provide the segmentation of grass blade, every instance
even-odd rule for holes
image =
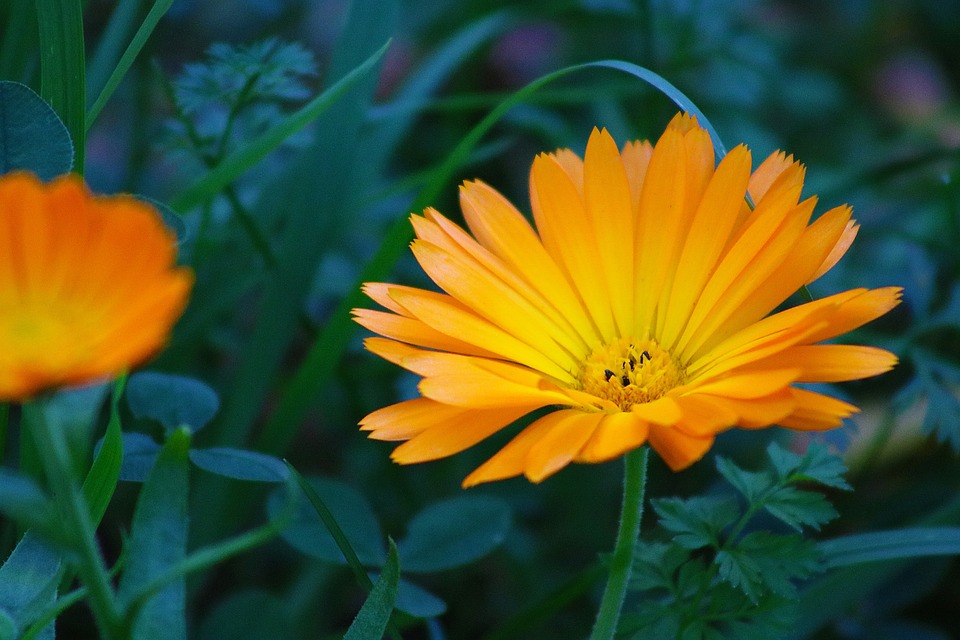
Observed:
[[[919,527],[849,535],[821,542],[817,545],[825,558],[826,565],[831,568],[865,563],[945,555],[960,555],[960,527]]]
[[[119,400],[122,395],[126,380],[125,374],[114,383],[110,406],[110,415],[103,443],[84,481],[82,488],[84,497],[90,509],[92,522],[95,528],[104,516],[118,482],[123,455],[122,434],[119,413]]]
[[[396,545],[390,539],[387,560],[380,576],[356,617],[344,636],[344,640],[380,640],[383,636],[388,624],[395,604],[399,583],[400,568]]]
[[[81,0],[36,0],[37,17],[39,30],[41,70],[41,95],[58,114],[69,132],[74,146],[74,171],[83,176],[84,168],[85,129],[84,122],[85,78],[85,58]]]
[[[84,122],[84,131],[89,130],[95,121],[103,107],[112,95],[140,52],[160,20],[172,4],[174,0],[157,0],[154,4],[117,64],[94,103],[86,114]]]

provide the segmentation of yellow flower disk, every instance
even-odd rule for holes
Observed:
[[[24,400],[47,389],[113,377],[155,355],[164,345],[172,327],[184,308],[194,279],[191,270],[175,267],[176,241],[153,208],[129,196],[100,197],[90,194],[78,176],[64,176],[45,185],[28,173],[16,172],[0,177],[0,400]]]
[[[858,231],[847,205],[830,209],[811,222],[816,198],[801,199],[805,167],[782,153],[772,154],[753,173],[750,150],[738,145],[717,166],[710,137],[692,116],[677,114],[657,143],[628,143],[621,151],[607,131],[593,130],[583,159],[567,149],[536,157],[529,177],[534,226],[496,190],[477,180],[461,186],[460,203],[470,234],[431,208],[411,219],[417,236],[411,249],[422,267],[444,294],[384,283],[367,283],[364,291],[387,311],[355,309],[356,321],[383,337],[367,338],[367,349],[422,377],[418,398],[379,409],[360,422],[373,439],[404,441],[391,456],[399,463],[421,462],[460,453],[535,409],[555,409],[534,421],[464,481],[465,486],[522,475],[537,483],[572,462],[604,462],[648,442],[675,471],[688,466],[707,453],[718,433],[733,427],[754,429],[777,425],[808,432],[835,428],[858,409],[848,403],[793,385],[859,379],[884,373],[897,363],[894,354],[872,347],[822,343],[883,315],[900,302],[899,288],[855,289],[768,315],[801,287],[827,272],[845,253]]]

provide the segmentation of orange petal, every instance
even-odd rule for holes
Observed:
[[[755,203],[762,199],[778,177],[788,169],[796,164],[792,155],[787,156],[784,152],[776,151],[766,158],[751,176],[748,190]]]
[[[571,414],[574,410],[561,410],[549,414],[527,426],[499,451],[464,479],[462,486],[466,488],[482,483],[514,477],[524,473],[528,454],[532,447],[548,434],[557,420],[563,420],[565,416],[556,414]]]
[[[609,301],[620,335],[630,334],[634,328],[634,239],[634,218],[629,184],[617,145],[606,129],[598,132],[595,128],[588,141],[584,161],[584,186],[583,193],[586,213],[598,244],[601,248],[600,261],[611,296]]]
[[[683,416],[677,423],[676,427],[692,436],[703,437],[708,437],[735,425],[739,417],[737,413],[729,406],[706,395],[692,394],[676,397],[675,400],[681,408]]]
[[[653,152],[653,146],[647,141],[637,141],[627,143],[621,152],[621,156],[630,188],[631,198],[634,210],[634,217],[639,204],[639,196],[641,192],[649,162]]]
[[[690,208],[684,199],[687,193],[686,178],[686,164],[683,152],[683,137],[677,130],[668,129],[658,141],[649,164],[640,197],[636,231],[636,311],[637,333],[642,334],[650,329],[656,317],[657,306],[668,274],[675,270],[681,247],[682,231],[690,227],[685,215]]]
[[[699,460],[707,453],[715,440],[714,436],[696,437],[687,434],[672,426],[664,426],[651,424],[648,439],[650,444],[673,471],[679,471]]]
[[[745,146],[740,145],[727,154],[716,170],[696,211],[679,260],[666,316],[660,331],[664,345],[672,346],[683,329],[693,307],[726,244],[742,204],[750,169],[750,153]]]
[[[745,399],[731,397],[703,396],[704,399],[714,402],[737,415],[736,426],[748,429],[757,429],[764,428],[777,424],[793,412],[797,405],[797,401],[792,393],[793,389],[785,388],[767,396]]]
[[[853,345],[807,345],[791,347],[765,362],[756,363],[760,367],[774,363],[778,366],[793,366],[803,371],[796,381],[800,382],[835,382],[855,380],[882,374],[893,368],[898,361],[897,356],[885,350],[874,347]]]
[[[785,388],[797,380],[802,370],[799,364],[794,363],[796,368],[752,370],[738,370],[717,379],[702,383],[695,381],[684,387],[683,395],[698,394],[704,394],[741,399],[751,399],[769,395]]]
[[[391,455],[391,459],[400,464],[407,464],[428,461],[456,454],[472,446],[515,421],[527,413],[525,409],[511,407],[486,410],[470,410],[461,416],[453,417],[423,431],[395,449]]]
[[[352,313],[355,321],[362,326],[385,337],[423,347],[457,353],[488,357],[497,357],[499,355],[444,334],[432,328],[420,320],[399,315],[366,309],[353,309]]]
[[[464,217],[472,232],[482,246],[498,257],[514,271],[534,290],[542,294],[545,314],[555,309],[558,315],[571,325],[582,340],[589,344],[593,342],[597,336],[580,300],[558,265],[548,254],[536,233],[518,210],[498,192],[480,181],[466,182],[460,189],[460,202]]]
[[[857,236],[859,229],[859,225],[852,220],[847,223],[843,233],[837,241],[828,255],[813,275],[807,280],[806,285],[816,280],[832,268],[845,254]]]
[[[369,414],[359,422],[361,430],[371,432],[369,438],[378,440],[393,441],[407,440],[438,425],[454,422],[470,414],[472,410],[443,404],[424,398],[416,398],[381,408]]]
[[[649,429],[648,423],[644,421],[632,412],[618,412],[605,414],[589,440],[581,450],[575,461],[579,462],[596,463],[608,461],[640,446],[647,440]]]
[[[577,457],[583,447],[592,436],[604,415],[600,413],[589,413],[578,411],[557,411],[540,420],[552,417],[550,430],[532,445],[527,455],[524,473],[531,482],[538,483],[565,467]]]
[[[857,407],[832,397],[802,389],[793,388],[791,391],[796,401],[796,409],[788,416],[778,421],[779,426],[806,431],[819,431],[831,429],[841,426],[843,419],[860,411]]]
[[[650,402],[639,404],[635,404],[631,406],[631,413],[638,417],[646,422],[664,425],[674,424],[682,418],[683,413],[675,398],[668,396],[663,396]]]

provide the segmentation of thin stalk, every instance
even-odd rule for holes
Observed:
[[[64,522],[75,548],[79,574],[89,593],[89,603],[103,638],[112,638],[121,619],[110,577],[99,550],[89,508],[71,471],[72,464],[64,433],[48,421],[41,406],[32,403],[23,406],[23,419],[30,429],[38,450],[43,452],[41,462],[48,480],[56,496]]]
[[[625,597],[636,546],[638,541],[643,508],[649,448],[643,447],[628,453],[625,457],[624,491],[620,522],[614,550],[609,560],[609,576],[590,638],[592,640],[606,640],[614,637]]]
[[[7,438],[8,438],[10,405],[6,402],[0,402],[0,464],[4,461],[6,456],[6,452]]]

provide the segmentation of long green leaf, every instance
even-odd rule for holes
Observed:
[[[66,127],[74,144],[74,171],[82,175],[84,170],[85,127],[84,122],[85,78],[85,58],[81,0],[36,0],[36,4],[41,54],[41,95],[58,114]]]
[[[188,428],[181,428],[171,434],[160,453],[138,499],[133,518],[128,561],[120,582],[118,597],[127,607],[125,622],[137,638],[163,638],[167,640],[184,640],[186,636],[185,609],[185,582],[182,578],[170,581],[141,607],[131,607],[141,589],[182,562],[186,554],[188,510],[187,506],[189,466],[188,455],[191,436]]]
[[[353,622],[344,636],[344,640],[380,640],[383,636],[389,622],[395,603],[398,589],[400,568],[396,545],[390,539],[387,561],[381,574]]]
[[[97,99],[87,113],[84,122],[84,131],[89,130],[107,101],[112,95],[140,52],[160,20],[172,4],[174,0],[156,0],[156,1],[114,69]]]
[[[360,586],[368,592],[372,589],[373,585],[363,565],[345,533],[324,501],[305,478],[291,465],[287,462],[287,467],[318,515],[346,560]]]
[[[117,379],[113,388],[110,406],[110,416],[101,448],[94,460],[82,487],[84,497],[90,509],[92,522],[95,527],[100,523],[111,500],[119,479],[123,455],[122,433],[119,414],[119,399],[122,395],[126,379],[125,375]]]
[[[0,25],[4,25],[0,35],[0,78],[25,80],[28,63],[37,50],[37,31],[36,8],[34,0],[6,0],[0,4]]]
[[[29,530],[20,541],[0,569],[0,610],[8,614],[21,629],[30,624],[40,615],[43,610],[54,602],[60,577],[61,559],[60,554],[47,542]],[[55,628],[50,624],[43,629],[41,638],[53,640]]]
[[[258,442],[258,449],[281,455],[292,440],[297,427],[318,396],[318,392],[327,382],[356,328],[350,316],[351,309],[363,305],[365,299],[360,286],[365,282],[384,280],[405,251],[414,234],[405,215],[388,229],[378,251],[363,269],[358,280],[338,306],[316,339],[306,357],[286,387],[275,411],[266,425]],[[682,110],[697,116],[699,122],[710,134],[718,159],[726,155],[726,149],[711,123],[695,104],[677,88],[653,71],[637,65],[617,60],[604,60],[571,66],[538,78],[513,94],[492,111],[465,136],[436,171],[431,181],[418,195],[410,209],[417,212],[431,203],[465,163],[471,152],[496,123],[512,108],[526,100],[546,85],[577,72],[595,69],[611,69],[629,74],[651,85],[669,98]]]
[[[270,129],[241,147],[194,184],[183,191],[171,204],[172,208],[179,211],[185,211],[214,197],[218,192],[256,164],[288,138],[305,127],[327,109],[352,88],[372,70],[382,57],[389,46],[389,41],[382,47],[329,88],[296,112],[286,117]]]
[[[825,564],[831,568],[865,563],[944,555],[960,555],[960,527],[918,527],[850,535],[820,542],[818,546],[824,557]]]
[[[124,48],[129,45],[129,39],[134,29],[141,7],[148,0],[118,0],[110,13],[110,17],[100,37],[95,50],[89,57],[86,71],[87,103],[92,104],[94,96],[100,93],[115,68]]]

